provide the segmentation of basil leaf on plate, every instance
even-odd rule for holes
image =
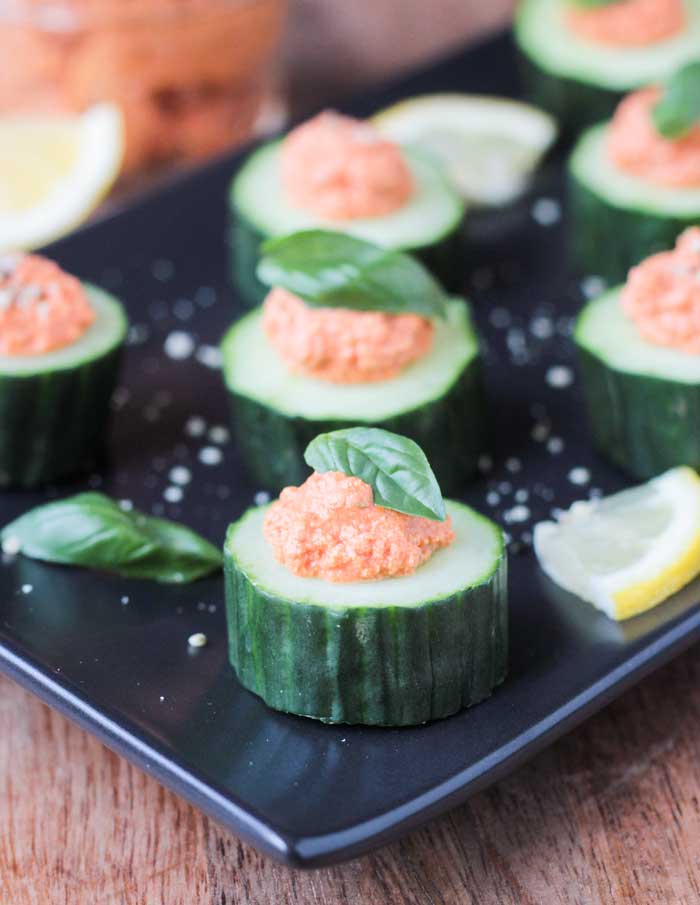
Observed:
[[[700,122],[700,62],[695,62],[687,65],[677,71],[667,84],[660,101],[656,104],[652,112],[654,125],[659,134],[668,139],[680,138]]]
[[[75,496],[36,507],[3,528],[0,537],[4,541],[12,538],[23,555],[44,561],[84,567],[117,574],[124,577],[150,579],[164,583],[188,583],[222,567],[222,554],[217,548],[185,526],[178,523],[145,515],[137,511],[125,511],[114,501],[100,493],[83,493]]]
[[[269,240],[262,245],[262,255],[257,271],[259,279],[271,287],[283,287],[313,306],[350,308],[359,311],[379,311],[396,314],[413,313],[427,317],[444,317],[448,298],[443,289],[422,264],[409,255],[402,252],[384,249],[369,242],[342,233],[319,230],[308,230]]]
[[[319,435],[306,447],[305,461],[318,472],[339,471],[347,475],[360,478],[373,488],[374,504],[410,515],[442,521],[446,519],[445,504],[435,476],[422,449],[413,441],[400,435],[376,428],[355,427]]]

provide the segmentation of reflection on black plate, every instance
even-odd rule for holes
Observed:
[[[570,344],[571,321],[584,296],[599,287],[592,275],[580,283],[567,277],[558,168],[542,175],[522,226],[484,243],[464,261],[464,282],[485,342],[494,436],[493,453],[464,499],[502,522],[512,538],[510,674],[491,699],[471,710],[424,727],[397,729],[328,726],[271,711],[238,685],[227,663],[222,581],[216,576],[185,587],[166,587],[3,557],[0,563],[0,666],[154,775],[261,848],[291,863],[319,864],[344,858],[371,848],[452,805],[509,770],[700,635],[697,584],[651,614],[618,627],[583,603],[544,591],[530,545],[532,524],[588,493],[609,492],[624,486],[624,478],[597,458],[589,448]],[[106,221],[82,231],[50,250],[64,267],[121,295],[129,309],[132,327],[123,383],[117,394],[111,466],[102,473],[44,494],[0,493],[3,522],[51,496],[94,487],[142,509],[182,520],[214,542],[222,541],[226,525],[263,494],[247,481],[227,432],[227,401],[218,370],[217,341],[236,312],[236,298],[226,281],[225,190],[235,163],[228,161],[208,169]],[[404,95],[447,89],[512,94],[516,85],[509,42],[502,38],[361,102],[353,109],[363,115]],[[197,631],[207,633],[209,644],[193,653],[186,639]]]

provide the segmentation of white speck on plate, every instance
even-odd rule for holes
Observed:
[[[496,507],[500,502],[501,496],[495,491],[490,491],[486,496],[486,502],[489,506]]]
[[[505,511],[504,516],[504,520],[508,523],[521,523],[526,521],[530,516],[530,508],[522,504],[517,504],[517,505],[508,510]]]
[[[554,436],[549,438],[547,442],[547,449],[549,453],[553,455],[557,455],[561,453],[564,448],[564,442],[562,438],[557,436]]]
[[[28,583],[21,585],[21,592],[26,595],[30,594],[33,590],[33,585]]]
[[[120,500],[118,505],[122,510],[127,512],[133,510],[133,503],[129,498]]]
[[[200,437],[205,433],[207,425],[205,419],[199,416],[191,416],[185,424],[185,433],[191,437]]]
[[[162,694],[159,698],[160,702],[164,702],[165,700],[165,698]]]
[[[202,464],[212,466],[220,464],[223,458],[223,454],[219,448],[211,446],[206,446],[201,449],[198,457]]]
[[[595,275],[591,275],[584,278],[581,283],[581,290],[584,296],[588,299],[594,298],[602,294],[607,288],[607,281],[602,277]]]
[[[143,324],[132,324],[129,328],[127,336],[127,345],[132,346],[136,346],[141,345],[148,340],[150,332],[148,326]]]
[[[591,478],[590,471],[584,467],[575,467],[568,472],[568,480],[575,485],[583,485],[589,482]]]
[[[188,646],[194,648],[201,648],[207,645],[208,639],[205,633],[197,632],[189,636],[188,641]]]
[[[531,214],[534,220],[540,225],[546,227],[552,226],[559,222],[561,218],[561,205],[557,200],[550,198],[540,198],[532,205]]]
[[[529,492],[526,488],[521,488],[516,491],[514,495],[515,502],[522,503],[527,502],[529,498]]]
[[[202,611],[206,610],[206,603],[203,601],[199,601],[197,604],[197,610]]]
[[[181,298],[176,301],[173,306],[173,313],[176,319],[183,321],[189,320],[195,314],[195,308],[193,303],[189,299]]]
[[[263,505],[269,502],[271,498],[269,492],[261,490],[257,492],[254,496],[254,501],[255,505]]]
[[[123,596],[122,596],[120,601],[122,605],[127,605],[130,601],[130,600],[129,596],[125,595]]]
[[[182,487],[172,485],[165,488],[163,496],[166,501],[170,503],[178,503],[182,501],[184,495]]]
[[[1,549],[3,553],[9,556],[17,555],[20,551],[21,547],[21,542],[19,538],[15,536],[7,536],[2,541]]]
[[[195,291],[194,298],[196,304],[203,308],[207,308],[216,303],[217,297],[216,291],[213,287],[207,286],[201,286]]]
[[[563,365],[553,365],[547,371],[545,377],[546,383],[553,388],[565,388],[571,385],[574,380],[574,374],[570,367]]]
[[[534,317],[530,324],[530,330],[533,335],[539,339],[546,339],[551,337],[554,332],[554,326],[550,317],[543,316]]]
[[[169,473],[169,478],[172,484],[179,485],[186,485],[190,483],[192,479],[192,475],[190,469],[184,466],[174,466]]]
[[[510,457],[505,461],[505,466],[508,471],[512,473],[516,473],[520,471],[522,467],[521,461],[516,457]]]
[[[216,604],[210,604],[208,607],[208,612],[212,614],[216,612],[217,608]]]
[[[212,369],[219,369],[222,365],[222,357],[221,350],[215,346],[203,344],[199,346],[195,356],[198,362]]]
[[[507,481],[503,481],[498,484],[497,489],[500,494],[505,495],[511,493],[512,489],[512,484]]]
[[[224,426],[220,425],[216,425],[211,427],[207,435],[209,440],[213,443],[219,445],[223,445],[229,442],[230,438],[230,431]]]
[[[116,388],[113,394],[111,402],[112,408],[119,410],[127,403],[130,397],[130,393],[129,388],[122,386]]]
[[[167,356],[174,360],[183,360],[189,358],[192,354],[195,348],[195,342],[191,335],[183,331],[172,331],[166,338],[164,342],[164,351]]]

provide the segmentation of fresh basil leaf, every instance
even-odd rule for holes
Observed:
[[[652,111],[652,118],[656,129],[664,138],[673,139],[680,138],[700,122],[700,62],[694,62],[679,69],[667,84],[661,98]]]
[[[269,240],[262,245],[262,256],[257,269],[259,279],[271,287],[281,286],[313,306],[340,307],[361,311],[380,311],[397,314],[414,313],[428,318],[445,316],[447,296],[441,286],[420,263],[408,254],[382,248],[371,243],[345,234],[320,230],[308,230]]]
[[[374,504],[407,514],[442,521],[446,520],[446,509],[438,483],[423,451],[414,441],[400,435],[376,428],[356,427],[319,435],[306,447],[305,461],[318,472],[339,471],[347,475],[360,478],[373,488]]]
[[[586,8],[599,8],[614,4],[619,2],[619,0],[573,0],[575,6]]]
[[[182,524],[147,516],[137,511],[125,511],[111,499],[99,493],[85,493],[36,507],[3,528],[0,539],[14,538],[19,544],[19,552],[28,557],[50,562],[79,566],[117,574],[126,577],[150,579],[166,583],[183,583],[192,581],[222,567],[222,555],[217,548]]]

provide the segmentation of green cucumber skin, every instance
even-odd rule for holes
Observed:
[[[487,446],[487,418],[481,364],[477,357],[466,367],[444,397],[373,425],[410,437],[420,445],[428,458],[444,493],[449,495],[459,491],[476,470],[479,456]],[[299,485],[308,477],[309,471],[303,456],[307,445],[320,433],[356,426],[356,422],[339,420],[320,421],[289,416],[246,396],[230,392],[232,399],[232,422],[240,452],[253,478],[262,486],[276,492],[289,485]]]
[[[687,219],[660,216],[650,211],[627,209],[613,205],[585,185],[570,172],[568,179],[572,252],[577,269],[584,274],[593,274],[603,277],[612,284],[624,282],[630,269],[650,255],[674,247],[678,235],[687,227],[700,222],[700,213]]]
[[[518,53],[518,65],[523,91],[523,97],[531,103],[542,108],[556,117],[566,137],[573,138],[587,127],[611,117],[624,94],[606,88],[567,77],[560,77],[538,66],[532,58],[521,50]]]
[[[595,446],[603,455],[634,477],[647,479],[675,466],[688,465],[700,471],[700,384],[690,384],[655,377],[627,373],[613,369],[597,356],[579,345],[577,351],[587,411]]]
[[[225,558],[225,584],[230,661],[242,685],[259,696],[273,709],[318,719],[325,722],[393,726],[415,725],[447,716],[483,700],[505,679],[507,667],[507,568],[505,554],[489,582],[441,600],[414,607],[377,607],[327,608],[277,598],[254,586],[227,550]]]
[[[122,347],[116,347],[100,357],[76,367],[23,376],[0,375],[0,486],[30,488],[89,470],[97,464],[104,451],[111,396],[117,379]]]
[[[256,273],[259,257],[259,246],[268,238],[239,213],[235,212],[232,216],[229,232],[230,277],[233,285],[238,289],[239,299],[247,309],[261,304],[270,289],[258,279]],[[458,293],[464,281],[463,253],[464,249],[463,222],[433,244],[406,250],[425,265],[442,284],[448,292]]]

